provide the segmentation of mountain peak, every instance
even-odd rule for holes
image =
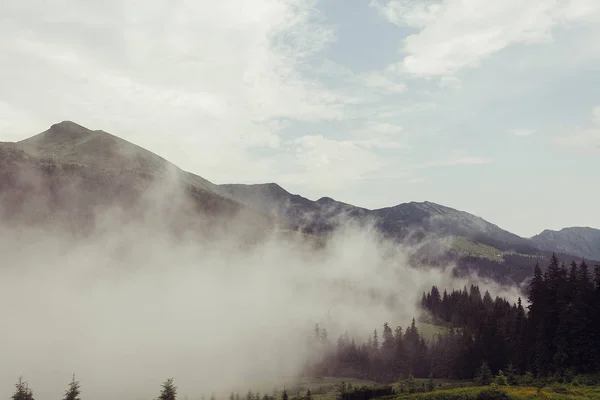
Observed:
[[[30,138],[17,142],[17,147],[31,155],[52,160],[57,163],[86,165],[105,169],[132,170],[139,170],[147,172],[162,172],[169,163],[161,157],[132,143],[103,131],[97,130],[91,130],[74,122],[66,120],[52,125],[49,129]]]
[[[54,124],[47,130],[39,134],[24,140],[17,143],[26,145],[40,149],[46,147],[55,145],[62,146],[66,146],[74,143],[94,133],[94,132],[72,121],[64,121]]]
[[[577,254],[588,259],[600,259],[600,230],[589,227],[566,227],[557,231],[547,229],[531,238],[540,248],[547,250],[557,250],[571,254]]]
[[[337,202],[332,198],[330,197],[321,197],[315,202],[322,204],[328,204]]]

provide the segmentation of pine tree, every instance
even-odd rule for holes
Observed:
[[[11,397],[12,400],[34,400],[33,394],[26,381],[23,381],[22,377],[19,377],[18,381],[15,385],[16,390],[15,391],[15,392]]]
[[[509,385],[508,380],[506,376],[501,369],[499,371],[495,378],[494,379],[493,383],[499,386],[507,386]]]
[[[427,384],[427,391],[431,392],[435,390],[435,384],[432,373],[431,375],[430,373],[429,378]]]
[[[157,400],[176,400],[177,390],[177,389],[173,382],[173,378],[169,378],[162,384],[161,388],[161,392]]]
[[[379,339],[378,335],[377,330],[374,330],[373,335],[373,341],[372,346],[373,344],[373,349],[374,351],[378,351],[379,349]]]
[[[517,372],[513,365],[514,364],[509,364],[506,371],[506,374],[509,385],[515,385],[517,382]]]
[[[406,381],[406,387],[408,391],[408,393],[415,393],[417,389],[417,383],[412,373],[409,373],[408,377]]]
[[[310,390],[311,389],[308,389],[305,397],[305,400],[313,400],[312,394]]]
[[[235,397],[234,392],[231,392],[229,398],[229,400],[235,400]]]
[[[284,389],[282,395],[282,400],[289,400],[289,397],[285,388]]]
[[[493,378],[492,373],[487,362],[484,361],[481,365],[479,369],[476,377],[476,381],[478,385],[483,386],[487,386],[491,384]]]
[[[75,380],[75,376],[73,373],[72,380],[69,384],[69,386],[65,393],[64,400],[81,400],[80,395],[80,386],[79,382]]]
[[[383,342],[382,343],[382,350],[389,351],[394,348],[394,335],[392,329],[390,328],[388,323],[387,322],[383,324],[382,338]]]

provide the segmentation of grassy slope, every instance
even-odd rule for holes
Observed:
[[[416,325],[420,332],[427,341],[431,341],[433,339],[437,336],[448,331],[448,328],[427,323],[423,322],[417,322]]]
[[[469,256],[487,259],[498,262],[505,262],[504,255],[517,255],[529,258],[536,258],[535,255],[517,253],[510,251],[502,251],[492,246],[475,242],[459,236],[453,236],[452,239],[450,251],[459,256]]]
[[[500,388],[516,400],[534,400],[538,399],[567,400],[600,399],[600,386],[588,386],[558,385],[544,388],[540,390],[534,387],[524,387],[518,386]],[[448,400],[476,400],[478,394],[491,387],[473,387],[471,381],[435,379],[436,391],[426,393],[394,395],[393,400],[415,399]],[[315,400],[335,400],[337,386],[342,382],[350,383],[355,386],[368,385],[366,386],[378,385],[371,381],[340,378],[324,377],[322,378],[307,378],[288,388],[289,397],[296,397],[299,392],[302,397],[309,388]],[[425,379],[417,379],[417,385],[421,386],[421,381],[427,382]],[[399,385],[394,385],[395,389],[399,389]]]
[[[499,389],[505,391],[512,399],[519,400],[549,399],[554,400],[569,400],[600,399],[600,387],[586,386],[584,387],[567,387],[565,394],[561,391],[558,392],[549,387],[544,388],[540,390],[533,387],[508,387]],[[479,393],[490,388],[488,387],[466,387],[457,389],[443,390],[428,393],[408,394],[400,395],[393,398],[395,400],[409,399],[450,400],[476,400]]]

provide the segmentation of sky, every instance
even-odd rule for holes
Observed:
[[[0,2],[0,141],[17,141],[45,130],[52,124],[68,119],[92,129],[101,129],[138,144],[215,183],[278,183],[289,191],[315,200],[324,196],[372,209],[410,201],[431,201],[476,214],[523,237],[568,226],[600,226],[600,178],[600,0],[499,1],[473,0],[11,0]]]

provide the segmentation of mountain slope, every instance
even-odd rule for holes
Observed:
[[[596,260],[600,260],[600,230],[588,227],[571,227],[564,228],[559,231],[545,230],[541,233],[532,237],[532,241],[538,245],[541,249],[552,251],[558,251],[570,254],[574,254],[587,259]]]
[[[278,225],[289,230],[313,234],[312,241],[322,243],[325,237],[346,220],[351,219],[360,223],[371,223],[387,238],[411,245],[413,262],[444,265],[454,262],[463,273],[475,272],[501,280],[522,281],[529,276],[535,263],[545,264],[552,252],[567,253],[565,260],[581,257],[600,259],[597,236],[600,231],[589,228],[572,228],[558,232],[546,231],[531,239],[522,238],[472,214],[430,202],[412,202],[374,210],[354,206],[326,197],[314,201],[287,191],[275,183],[252,185],[231,184],[216,185],[201,177],[182,170],[159,156],[131,143],[103,131],[91,130],[69,121],[64,121],[37,135],[16,143],[0,143],[0,220],[5,224],[48,225],[79,234],[91,233],[96,227],[96,220],[103,210],[122,209],[117,224],[138,219],[150,227],[154,223],[180,234],[191,232],[210,234],[222,231],[229,221],[238,220],[234,233],[257,240]]]
[[[473,272],[499,280],[521,282],[530,276],[533,266],[537,263],[544,267],[554,251],[566,262],[581,257],[579,248],[551,245],[544,247],[532,239],[523,238],[507,231],[475,215],[431,202],[412,202],[379,209],[371,210],[336,201],[330,198],[322,198],[315,201],[290,193],[276,184],[244,185],[231,184],[218,186],[221,192],[252,208],[276,217],[281,223],[306,232],[322,234],[330,232],[346,219],[351,218],[360,222],[372,222],[384,236],[410,245],[415,249],[412,258],[413,262],[437,265],[456,264],[458,273],[468,274]]]
[[[535,246],[528,240],[511,233],[474,215],[430,202],[412,202],[386,208],[371,210],[336,201],[330,198],[324,198],[314,201],[288,192],[275,183],[269,184],[249,185],[228,184],[218,186],[221,191],[242,203],[268,214],[275,215],[287,224],[313,232],[325,232],[333,228],[346,218],[353,218],[364,222],[371,221],[388,237],[396,239],[405,239],[409,236],[418,240],[426,236],[444,237],[449,236],[458,236],[489,245],[505,251],[518,251],[531,252],[536,250]]]
[[[270,218],[218,193],[212,183],[196,175],[183,171],[162,158],[136,145],[102,131],[93,131],[69,121],[64,121],[33,137],[16,143],[0,143],[0,217],[6,223],[33,225],[52,223],[73,232],[83,233],[92,231],[99,211],[116,207],[124,211],[124,218],[141,218],[163,224],[179,233],[187,231],[206,232],[222,228],[224,219],[237,218],[244,221],[244,228],[249,232],[267,232],[273,225]]]
[[[291,194],[280,186],[274,183],[252,185],[232,184],[218,185],[218,192],[228,196],[245,205],[253,208],[265,214],[273,216],[283,225],[295,229],[299,229],[306,233],[319,234],[331,232],[339,223],[342,217],[365,218],[368,214],[368,210],[339,202],[329,198],[323,198],[313,201],[296,194]]]

